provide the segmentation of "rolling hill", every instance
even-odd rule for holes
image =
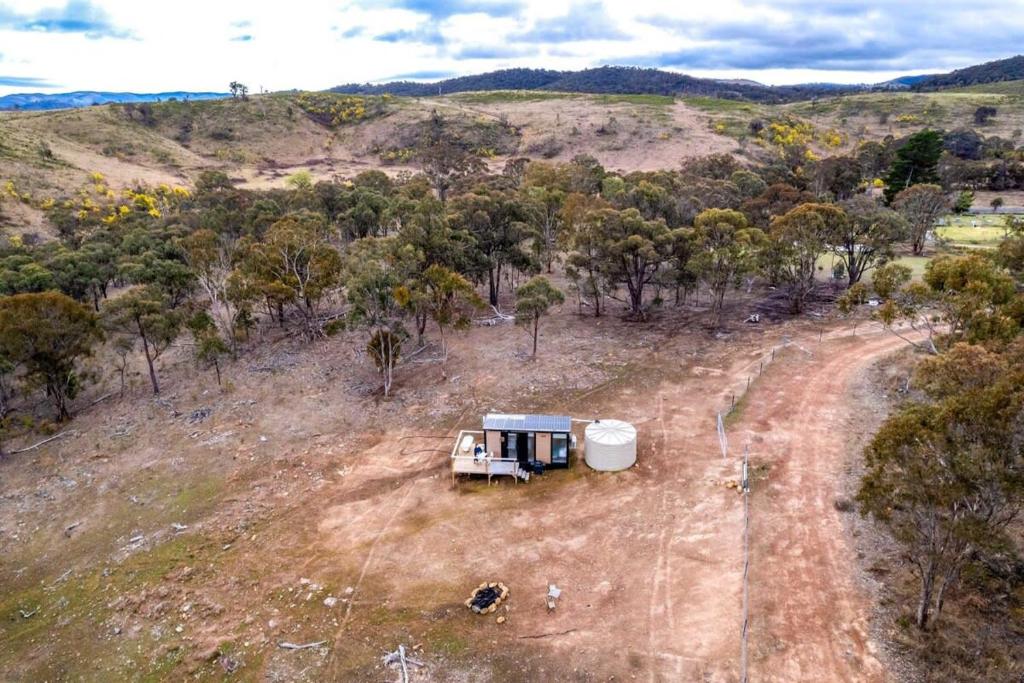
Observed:
[[[981,84],[1020,80],[1024,79],[1024,55],[1018,55],[1013,57],[989,62],[957,70],[944,74],[933,75],[913,85],[914,89],[920,91],[931,91],[977,85]]]
[[[514,156],[565,162],[580,154],[592,156],[608,169],[628,171],[674,168],[688,158],[725,152],[749,163],[779,152],[754,127],[777,124],[790,131],[797,123],[812,152],[820,157],[853,152],[861,142],[904,137],[925,127],[950,131],[975,128],[974,115],[979,106],[995,106],[999,114],[978,131],[986,137],[998,136],[1018,147],[1020,122],[1024,117],[1024,98],[1012,93],[976,92],[971,88],[923,93],[907,90],[834,94],[797,102],[771,103],[698,95],[675,97],[651,94],[591,94],[537,89],[477,91],[419,98],[290,92],[211,100],[163,100],[146,109],[116,104],[50,111],[0,111],[0,189],[10,181],[18,199],[2,197],[3,233],[47,233],[38,205],[80,189],[97,172],[114,188],[160,184],[191,185],[203,170],[225,171],[239,186],[254,188],[282,187],[290,175],[305,170],[316,180],[351,176],[376,168],[390,174],[417,170],[412,156],[422,131],[437,112],[447,127],[496,172]],[[986,86],[1004,88],[1020,84],[1008,81]]]
[[[773,103],[793,101],[826,95],[863,90],[864,86],[838,86],[834,84],[783,86],[767,86],[752,81],[697,78],[684,74],[655,69],[623,66],[603,66],[579,71],[555,71],[539,69],[509,69],[427,83],[404,81],[376,84],[348,84],[335,87],[332,91],[340,93],[377,95],[386,93],[398,96],[423,97],[469,92],[500,90],[532,90],[558,92],[600,94],[649,94],[671,96],[692,95]]]

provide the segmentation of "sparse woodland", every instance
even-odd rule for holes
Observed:
[[[563,163],[512,158],[499,173],[488,172],[479,149],[470,148],[437,118],[426,123],[407,156],[415,170],[392,177],[374,169],[337,182],[297,177],[285,189],[241,190],[224,172],[206,171],[189,187],[112,187],[102,175],[39,205],[60,236],[51,242],[9,238],[0,248],[0,455],[39,431],[74,418],[84,386],[123,393],[124,366],[96,367],[98,358],[141,364],[153,395],[162,392],[161,355],[175,345],[187,345],[219,385],[260,342],[259,329],[280,328],[312,345],[342,331],[358,331],[361,356],[379,372],[383,398],[400,391],[405,361],[433,340],[447,359],[446,340],[477,319],[512,315],[529,333],[532,355],[545,354],[540,335],[549,309],[566,302],[584,316],[624,315],[641,327],[666,307],[696,305],[709,330],[720,326],[729,297],[756,287],[783,297],[791,315],[800,315],[821,291],[841,292],[840,310],[874,316],[921,351],[913,400],[897,408],[868,446],[859,507],[891,533],[916,581],[915,595],[904,594],[927,662],[945,662],[944,606],[967,594],[980,611],[1018,621],[1024,601],[1018,510],[1024,498],[1024,230],[1018,218],[1007,217],[1005,239],[997,250],[940,254],[917,279],[896,257],[925,253],[935,241],[935,222],[953,210],[959,191],[1024,188],[1022,152],[1002,140],[926,130],[900,139],[863,143],[854,153],[818,158],[810,152],[808,129],[779,120],[764,128],[771,152],[760,165],[741,165],[730,154],[698,158],[664,171],[616,173],[584,155]],[[355,96],[304,98],[300,106],[327,126],[380,114],[381,101]],[[992,681],[1011,671],[985,655],[977,664]],[[15,184],[7,183],[1,203],[26,201]],[[545,276],[559,270],[569,284],[562,292]],[[831,255],[837,269],[823,274],[822,258]],[[514,311],[499,308],[514,293]]]

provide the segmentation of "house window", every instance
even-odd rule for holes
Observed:
[[[552,434],[552,464],[566,464],[568,455],[568,434]]]

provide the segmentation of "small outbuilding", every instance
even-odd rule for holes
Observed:
[[[483,418],[483,428],[486,451],[499,458],[514,460],[524,467],[539,463],[545,468],[568,468],[571,442],[571,418],[567,416],[508,414],[490,413]]]
[[[636,463],[637,435],[636,429],[632,424],[614,419],[596,420],[585,428],[584,454],[586,463],[593,469],[601,471],[618,471],[627,469]]]

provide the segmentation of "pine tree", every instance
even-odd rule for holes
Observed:
[[[939,184],[938,162],[943,150],[943,140],[939,132],[926,129],[910,136],[908,140],[896,153],[896,157],[888,173],[884,178],[886,184],[885,193],[886,202],[890,203],[898,193],[916,184]]]

